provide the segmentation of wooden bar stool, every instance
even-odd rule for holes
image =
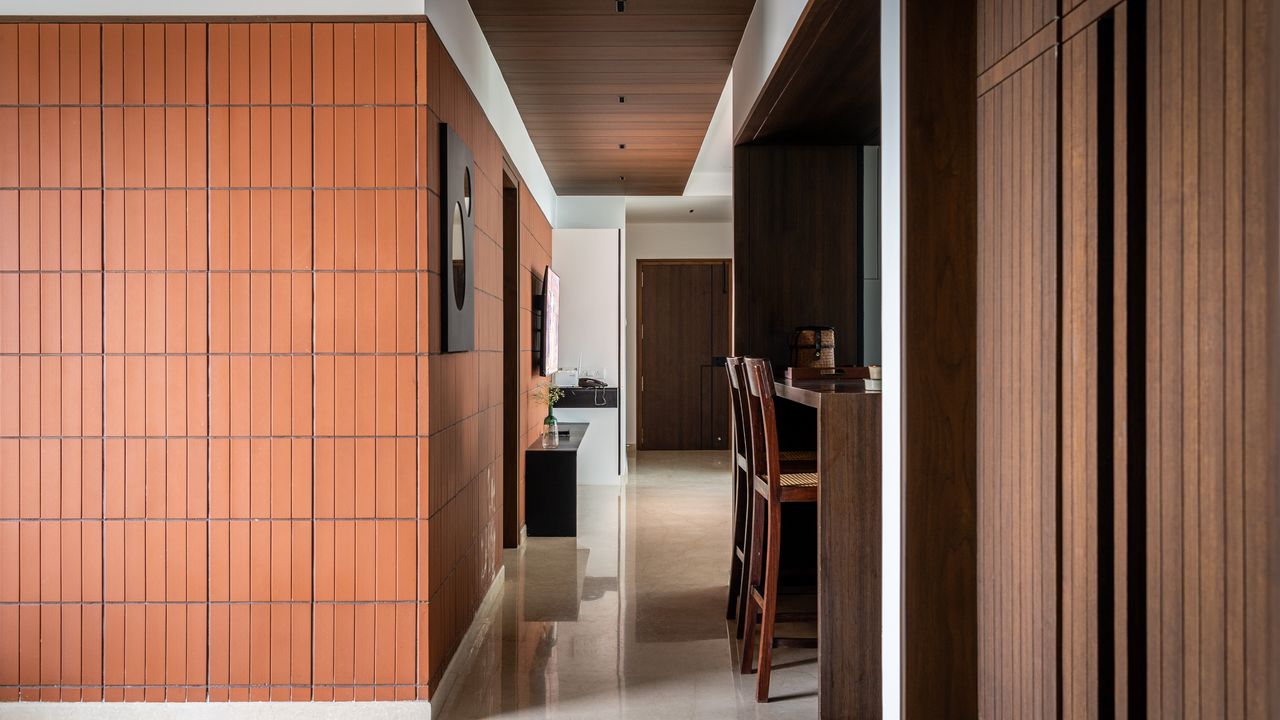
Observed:
[[[745,565],[749,552],[747,544],[750,521],[748,513],[750,502],[750,468],[748,460],[749,453],[743,409],[740,379],[742,357],[727,357],[725,367],[729,382],[734,430],[733,439],[733,540],[726,615],[726,619],[737,619],[737,633],[740,638],[743,630],[742,609],[745,604]]]
[[[785,471],[778,446],[772,372],[766,360],[747,358],[743,363],[746,376],[745,393],[742,397],[750,447],[751,494],[748,581],[745,600],[742,673],[752,672],[751,641],[758,610],[759,614],[758,674],[756,698],[758,702],[767,702],[776,622],[779,618],[778,597],[782,532],[782,507],[784,503],[816,503],[819,477],[816,471]]]
[[[743,638],[746,601],[747,575],[745,571],[750,551],[751,505],[751,482],[752,472],[749,427],[744,411],[747,379],[743,357],[728,357],[726,361],[726,371],[729,380],[733,423],[734,427],[733,442],[734,481],[733,486],[733,538],[726,619],[736,619],[736,636]],[[784,472],[816,472],[816,453],[812,451],[780,451],[780,460]]]

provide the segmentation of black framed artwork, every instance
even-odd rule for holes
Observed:
[[[474,276],[475,272],[474,236],[476,211],[474,200],[474,159],[470,150],[447,124],[441,124],[441,149],[442,219],[442,297],[444,329],[442,337],[445,352],[473,351],[475,344]]]

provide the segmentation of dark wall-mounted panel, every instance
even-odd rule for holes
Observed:
[[[441,123],[441,159],[443,205],[441,209],[442,295],[441,301],[444,320],[444,351],[449,352],[469,351],[475,349],[475,247],[474,158],[470,150],[450,126]]]
[[[822,325],[836,328],[836,363],[853,364],[857,361],[859,309],[858,184],[858,146],[814,146],[748,145],[735,148],[735,299],[735,354],[768,357],[778,370],[790,364],[790,332],[797,326]]]

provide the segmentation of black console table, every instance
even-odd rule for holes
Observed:
[[[590,423],[562,423],[558,426],[562,432],[557,448],[542,448],[541,437],[526,449],[526,476],[525,481],[527,534],[531,537],[570,537],[576,535],[576,498],[578,450]]]

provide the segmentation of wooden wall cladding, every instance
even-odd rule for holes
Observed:
[[[735,354],[770,358],[775,368],[790,366],[790,337],[795,326],[826,325],[836,328],[836,363],[846,365],[856,364],[858,340],[858,298],[855,290],[860,273],[858,251],[858,146],[738,145],[735,150],[734,347]]]
[[[500,563],[495,478],[500,477],[501,216],[498,141],[426,22],[0,24],[0,502],[0,700],[381,700],[426,698]],[[478,157],[478,352],[439,356],[437,147],[441,120],[457,126]]]
[[[978,220],[978,390],[979,656],[984,669],[978,686],[983,714],[997,716],[996,708],[1016,708],[1015,716],[1051,717],[1056,706],[1057,567],[1056,514],[1057,316],[1056,109],[1057,97],[1056,56],[1050,50],[978,99],[979,149],[1000,148],[980,154]],[[1017,661],[1019,682],[1009,682]]]
[[[1274,591],[1278,554],[1275,542],[1276,505],[1275,334],[1276,228],[1267,221],[1276,211],[1274,188],[1266,166],[1277,150],[1274,126],[1267,126],[1266,102],[1275,74],[1274,57],[1268,55],[1268,25],[1276,22],[1274,5],[1256,0],[1185,5],[1149,0],[1147,26],[1147,378],[1147,434],[1148,706],[1152,716],[1210,714],[1226,717],[1274,717],[1280,708],[1274,639]]]
[[[1265,2],[1183,3],[1164,0],[1066,3],[1060,21],[1007,42],[992,28],[1021,27],[1006,2],[991,0],[979,12],[997,21],[981,26],[979,47],[1005,47],[1005,56],[979,57],[980,248],[979,329],[983,371],[979,383],[980,684],[982,716],[1269,717],[1275,713],[1276,642],[1274,630],[1276,539],[1276,251],[1266,213],[1275,211],[1276,189],[1266,163],[1278,151],[1265,98],[1275,80],[1274,60],[1265,49],[1274,18]],[[1024,497],[1058,499],[1029,517],[1043,533],[1049,523],[1061,542],[1040,567],[1026,564]],[[1062,178],[1050,195],[1048,222],[1026,230],[1027,167],[1035,177]],[[1051,248],[1061,270],[1056,277],[1022,258],[1034,247]],[[1047,125],[1044,143],[1009,134],[1028,117]],[[1040,601],[1024,589],[1055,567],[1060,577]],[[1043,451],[1059,447],[1058,464],[1026,463],[1028,441],[1034,458],[1037,438]],[[1025,319],[1027,287],[1049,304]],[[1025,615],[1029,610],[1060,619],[1056,633]],[[1049,349],[1047,357],[1028,360],[1028,347]],[[1057,149],[1050,129],[1062,128]]]
[[[901,185],[902,383],[902,576],[902,714],[908,718],[979,717],[977,572],[978,428],[979,319],[975,305],[979,284],[977,115],[970,68],[956,59],[975,56],[977,12],[974,2],[933,3],[922,0],[909,0],[902,5],[902,136]],[[1004,140],[1006,144],[1020,135],[1010,126]]]

